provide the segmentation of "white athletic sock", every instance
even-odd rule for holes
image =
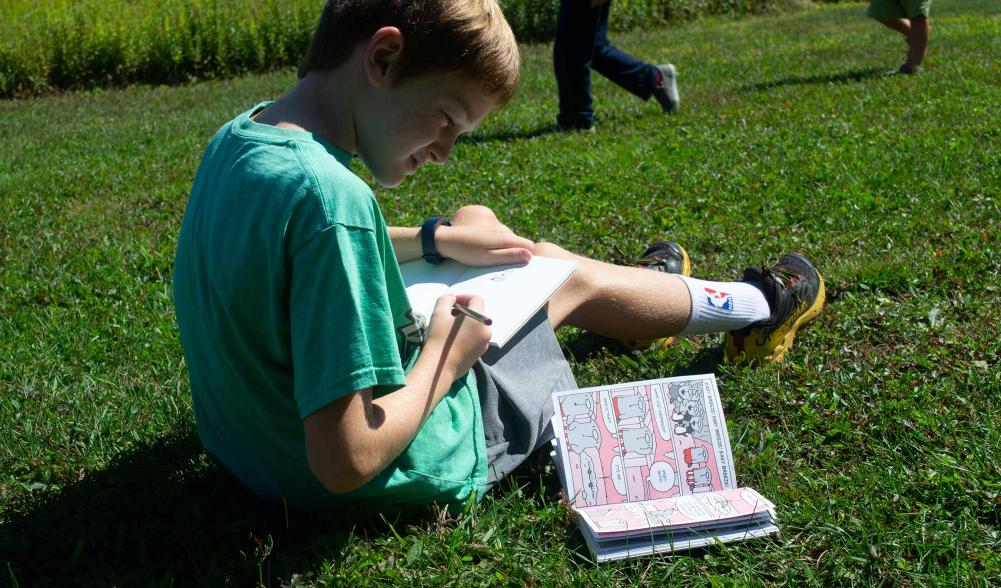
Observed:
[[[692,303],[691,315],[680,335],[688,335],[710,333],[740,329],[757,321],[768,318],[771,313],[768,303],[760,289],[749,282],[712,282],[679,275],[690,291]]]

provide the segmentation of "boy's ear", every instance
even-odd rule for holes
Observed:
[[[404,46],[404,36],[397,27],[382,27],[375,32],[370,39],[365,54],[365,73],[370,83],[375,87],[392,81],[402,61]]]

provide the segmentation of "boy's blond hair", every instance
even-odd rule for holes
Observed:
[[[495,0],[328,0],[304,60],[299,69],[300,79],[311,71],[330,69],[345,62],[358,44],[369,39],[379,28],[390,26],[398,28],[404,36],[403,59],[395,83],[420,75],[460,71],[483,84],[486,92],[503,104],[513,96],[519,78],[520,56],[514,35]]]

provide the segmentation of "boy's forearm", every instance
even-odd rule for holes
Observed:
[[[306,420],[307,447],[313,472],[324,486],[336,493],[348,492],[371,480],[396,459],[415,437],[429,414],[447,393],[460,374],[445,359],[447,355],[442,348],[425,347],[413,368],[407,375],[405,386],[389,394],[373,399],[370,392],[363,398],[361,394],[355,394],[346,410],[327,412],[325,408]]]
[[[419,227],[388,227],[389,234],[392,241],[397,261],[400,263],[420,258],[423,254]]]

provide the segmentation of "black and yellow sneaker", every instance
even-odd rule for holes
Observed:
[[[739,330],[726,332],[726,356],[732,360],[744,360],[754,363],[767,363],[779,361],[791,346],[797,331],[810,322],[820,313],[825,302],[825,289],[823,279],[815,267],[801,255],[793,253],[782,256],[774,267],[746,268],[742,281],[759,284],[771,309],[771,316]]]
[[[636,262],[637,266],[662,272],[688,276],[692,275],[690,259],[686,251],[680,244],[669,241],[658,241],[647,248],[641,258]]]
[[[688,276],[692,276],[691,261],[686,251],[680,244],[670,241],[658,241],[648,247],[636,264],[636,266],[657,271]],[[624,347],[631,350],[644,349],[655,343],[660,347],[666,348],[676,344],[677,338],[672,336],[664,338],[651,340],[619,340]]]

